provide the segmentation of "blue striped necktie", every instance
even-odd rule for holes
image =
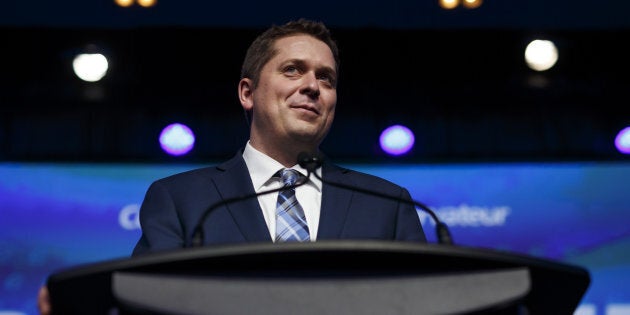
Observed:
[[[295,241],[310,241],[309,231],[303,209],[296,199],[295,192],[295,188],[279,191],[276,210],[276,242]],[[300,175],[298,172],[292,169],[284,169],[278,172],[284,184],[284,187],[295,184]]]

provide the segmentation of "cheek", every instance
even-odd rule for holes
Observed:
[[[331,126],[335,116],[335,104],[333,103],[331,103],[327,110],[327,114],[325,118],[325,123],[327,130]]]
[[[327,110],[331,116],[334,116],[335,109],[337,100],[336,93],[334,93],[326,97],[326,101],[325,103],[327,107]]]
[[[332,123],[334,119],[335,113],[334,106],[333,108],[330,112],[328,119],[328,125],[330,126]]]

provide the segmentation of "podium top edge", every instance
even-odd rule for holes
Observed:
[[[183,248],[171,250],[158,251],[126,258],[121,258],[79,265],[60,270],[50,275],[47,282],[58,281],[83,275],[118,270],[128,270],[152,265],[165,264],[202,259],[216,259],[228,257],[259,255],[267,255],[271,257],[276,255],[299,254],[346,254],[359,255],[364,254],[413,258],[421,256],[425,258],[430,257],[450,257],[464,260],[491,261],[506,265],[526,266],[551,270],[559,270],[591,279],[588,270],[583,267],[558,261],[511,252],[485,248],[455,245],[395,241],[355,240],[321,240],[316,242],[304,243],[291,242],[285,243],[251,243],[210,245],[194,248]]]

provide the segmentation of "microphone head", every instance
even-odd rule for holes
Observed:
[[[300,166],[304,168],[308,171],[312,173],[313,172],[322,165],[323,161],[323,160],[319,154],[313,154],[305,152],[300,152],[297,157],[297,161]]]

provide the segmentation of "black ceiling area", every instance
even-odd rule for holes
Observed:
[[[375,3],[364,3],[344,20],[341,12],[352,12],[350,4],[338,4],[329,15],[316,11],[305,16],[328,22],[340,48],[341,64],[336,120],[321,149],[336,160],[364,162],[444,162],[626,160],[630,158],[616,151],[613,141],[616,133],[630,124],[630,59],[628,11],[594,9],[573,11],[535,1],[527,8],[519,1],[485,1],[475,17],[473,10],[442,13],[433,2],[402,2],[381,12]],[[101,2],[99,16],[78,18],[74,11],[64,11],[66,19],[49,3],[40,9],[54,14],[29,14],[25,4],[13,4],[12,13],[0,13],[0,161],[95,161],[99,162],[156,161],[207,161],[231,157],[245,142],[249,131],[236,94],[241,62],[248,44],[264,27],[301,14],[270,10],[266,20],[247,10],[239,22],[221,16],[217,10],[178,11],[174,8],[185,3],[161,0],[152,15],[135,8],[128,12]],[[81,82],[71,71],[72,55],[89,45],[96,45],[110,56],[111,66],[105,79],[96,83]],[[185,123],[196,132],[195,149],[185,157],[173,158],[162,152],[156,140],[162,128],[172,122]],[[395,158],[386,156],[377,145],[380,132],[390,124],[403,124],[414,131],[417,143],[409,154]],[[528,42],[537,37],[556,41],[560,58],[554,69],[537,73],[526,67],[522,54]],[[419,18],[407,11],[411,10],[426,10]],[[73,10],[96,11],[84,5]],[[538,17],[534,10],[543,8],[546,13]],[[260,4],[248,3],[254,11]],[[221,10],[231,9],[227,3]]]

